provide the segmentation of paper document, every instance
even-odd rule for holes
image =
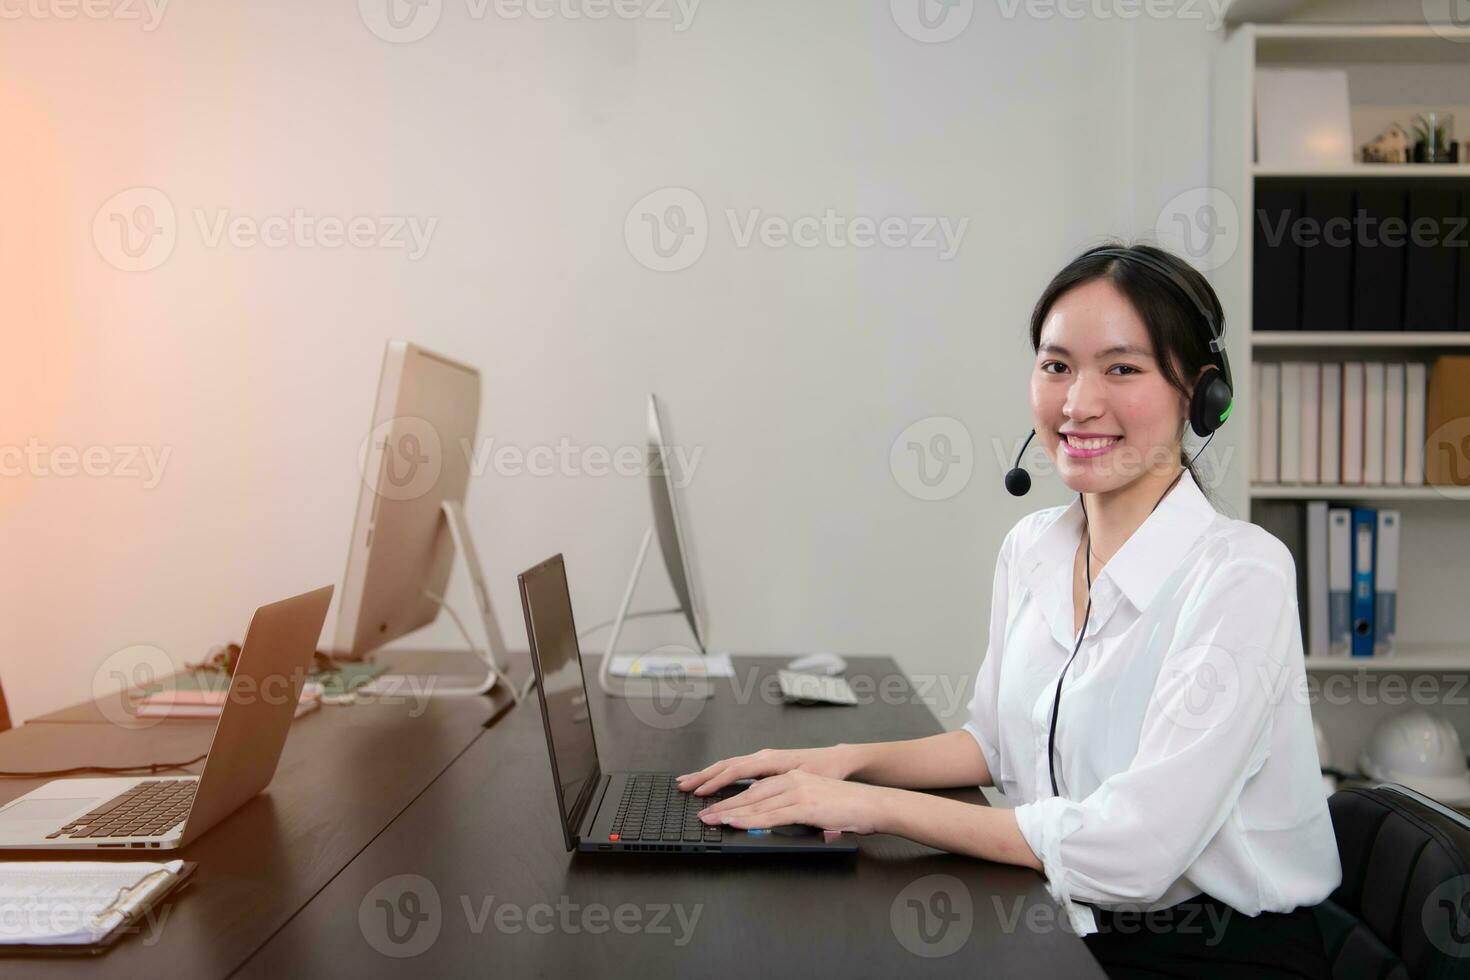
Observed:
[[[668,654],[637,654],[633,655],[614,655],[609,671],[614,676],[639,677],[670,676],[734,677],[733,665],[729,654],[712,654],[708,656]]]
[[[168,888],[185,863],[181,859],[165,863],[65,861],[47,862],[2,862],[0,870],[0,944],[91,945],[100,941],[135,911],[148,905],[154,896]]]

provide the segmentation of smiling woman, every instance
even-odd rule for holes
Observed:
[[[1156,248],[1104,246],[1083,253],[1054,278],[1036,305],[1030,327],[1036,356],[1030,387],[1035,434],[1077,500],[1027,515],[1008,532],[995,565],[988,645],[964,730],[917,740],[762,752],[725,760],[680,778],[680,788],[705,796],[740,778],[759,777],[750,788],[706,808],[703,818],[749,829],[797,822],[835,830],[894,833],[949,851],[1039,869],[1076,930],[1111,976],[1329,976],[1314,913],[1342,877],[1306,699],[1282,694],[1306,687],[1294,566],[1287,548],[1260,527],[1218,514],[1203,494],[1182,445],[1186,428],[1208,437],[1231,415],[1229,365],[1221,344],[1222,310],[1208,283],[1184,262]],[[1001,789],[1015,809],[979,807],[912,791],[976,783]]]

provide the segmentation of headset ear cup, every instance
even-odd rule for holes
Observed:
[[[1233,401],[1233,393],[1217,367],[1210,366],[1197,384],[1190,404],[1190,423],[1195,434],[1202,437],[1207,436],[1221,427]]]

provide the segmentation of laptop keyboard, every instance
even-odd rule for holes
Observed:
[[[723,840],[722,825],[706,826],[698,815],[700,810],[744,790],[744,786],[726,787],[714,793],[700,797],[680,791],[673,775],[649,773],[631,775],[614,818],[610,839],[627,842],[644,841],[707,843],[719,844]]]
[[[162,779],[143,781],[51,834],[46,839],[66,838],[70,839],[157,836],[165,834],[184,821],[191,807],[198,781],[191,779]]]

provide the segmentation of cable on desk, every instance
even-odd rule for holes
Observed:
[[[68,776],[85,773],[140,774],[151,774],[172,769],[180,769],[206,759],[208,752],[182,762],[162,763],[150,763],[131,766],[112,767],[98,766],[82,766],[59,770],[24,772],[0,771],[0,778],[20,778],[27,779]]]

